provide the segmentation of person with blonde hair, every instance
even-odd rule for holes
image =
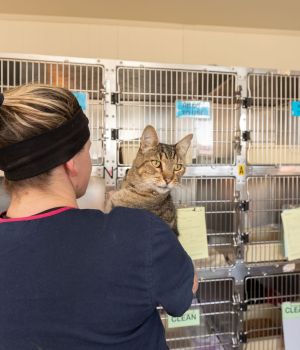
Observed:
[[[0,94],[0,170],[4,171],[5,185],[11,199],[9,206],[0,216],[0,349],[11,350],[30,350],[34,349],[73,350],[105,349],[114,350],[160,350],[167,349],[163,326],[156,307],[160,305],[171,315],[180,316],[190,307],[193,294],[197,289],[192,262],[168,226],[159,218],[145,210],[116,207],[107,215],[98,210],[78,208],[77,200],[85,193],[91,173],[90,146],[88,120],[73,94],[66,89],[39,85],[20,86]]]

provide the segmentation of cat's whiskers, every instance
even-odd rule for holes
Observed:
[[[121,190],[117,191],[111,198],[111,201],[114,206],[121,206],[146,209],[161,217],[174,231],[178,235],[176,223],[176,210],[170,192],[174,189],[182,186],[180,181],[185,172],[185,164],[184,159],[191,142],[192,134],[186,136],[174,145],[159,143],[158,137],[155,129],[151,126],[147,126],[144,130],[141,139],[140,148],[131,168],[123,182]]]

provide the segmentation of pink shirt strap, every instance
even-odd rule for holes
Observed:
[[[32,216],[15,218],[1,218],[2,215],[6,213],[5,212],[1,213],[0,216],[0,223],[9,222],[13,222],[24,221],[35,220],[50,217],[61,213],[72,209],[76,209],[78,208],[70,207],[63,207],[58,209],[57,209],[46,213],[33,215]]]

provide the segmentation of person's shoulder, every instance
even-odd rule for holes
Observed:
[[[75,208],[65,212],[66,216],[81,219],[103,218],[105,214],[100,210],[96,209],[79,209]]]
[[[146,233],[151,236],[155,231],[170,231],[169,227],[161,218],[149,211],[144,209],[121,207],[115,207],[108,213],[103,213],[102,211],[95,209],[89,209],[71,210],[69,214],[70,215],[69,219],[73,222],[88,222],[90,227],[91,226],[102,224],[106,229],[110,230],[125,231],[132,235]]]
[[[157,225],[157,226],[164,227],[169,227],[160,217],[145,209],[130,208],[124,207],[116,207],[108,214],[111,218],[119,220],[119,222],[124,220],[126,222],[139,222],[143,227],[146,223],[150,228]]]
[[[138,226],[142,228],[144,228],[150,224],[151,219],[151,215],[154,215],[147,210],[141,209],[122,207],[114,207],[107,215],[106,220],[107,222],[111,222],[119,225],[123,225],[126,227],[131,226],[135,227]]]
[[[132,208],[117,206],[119,207],[114,207],[108,215],[114,216],[127,217],[125,218],[132,217],[140,219],[150,220],[151,217],[155,215],[153,214],[147,210],[138,208]]]
[[[99,218],[112,219],[118,218],[118,220],[123,220],[121,219],[127,220],[131,219],[150,223],[151,222],[160,223],[164,224],[164,221],[156,215],[149,211],[144,209],[133,208],[121,207],[114,207],[109,213],[105,213],[98,209],[76,209],[70,210],[66,212],[71,216],[81,217],[83,218],[87,217],[92,218]]]
[[[87,219],[92,220],[101,220],[119,222],[123,221],[126,222],[138,221],[141,222],[150,222],[155,215],[148,211],[143,209],[139,209],[122,207],[115,207],[108,213],[103,212],[98,209],[72,209],[65,212],[65,218],[68,217],[68,219],[75,218],[85,220]]]

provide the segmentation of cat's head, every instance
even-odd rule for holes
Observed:
[[[130,172],[134,176],[135,186],[140,186],[147,190],[153,190],[161,194],[167,193],[173,188],[177,186],[180,182],[181,178],[185,172],[185,157],[191,143],[193,133],[186,136],[174,145],[160,143],[155,129],[149,124],[142,133],[140,147]]]

